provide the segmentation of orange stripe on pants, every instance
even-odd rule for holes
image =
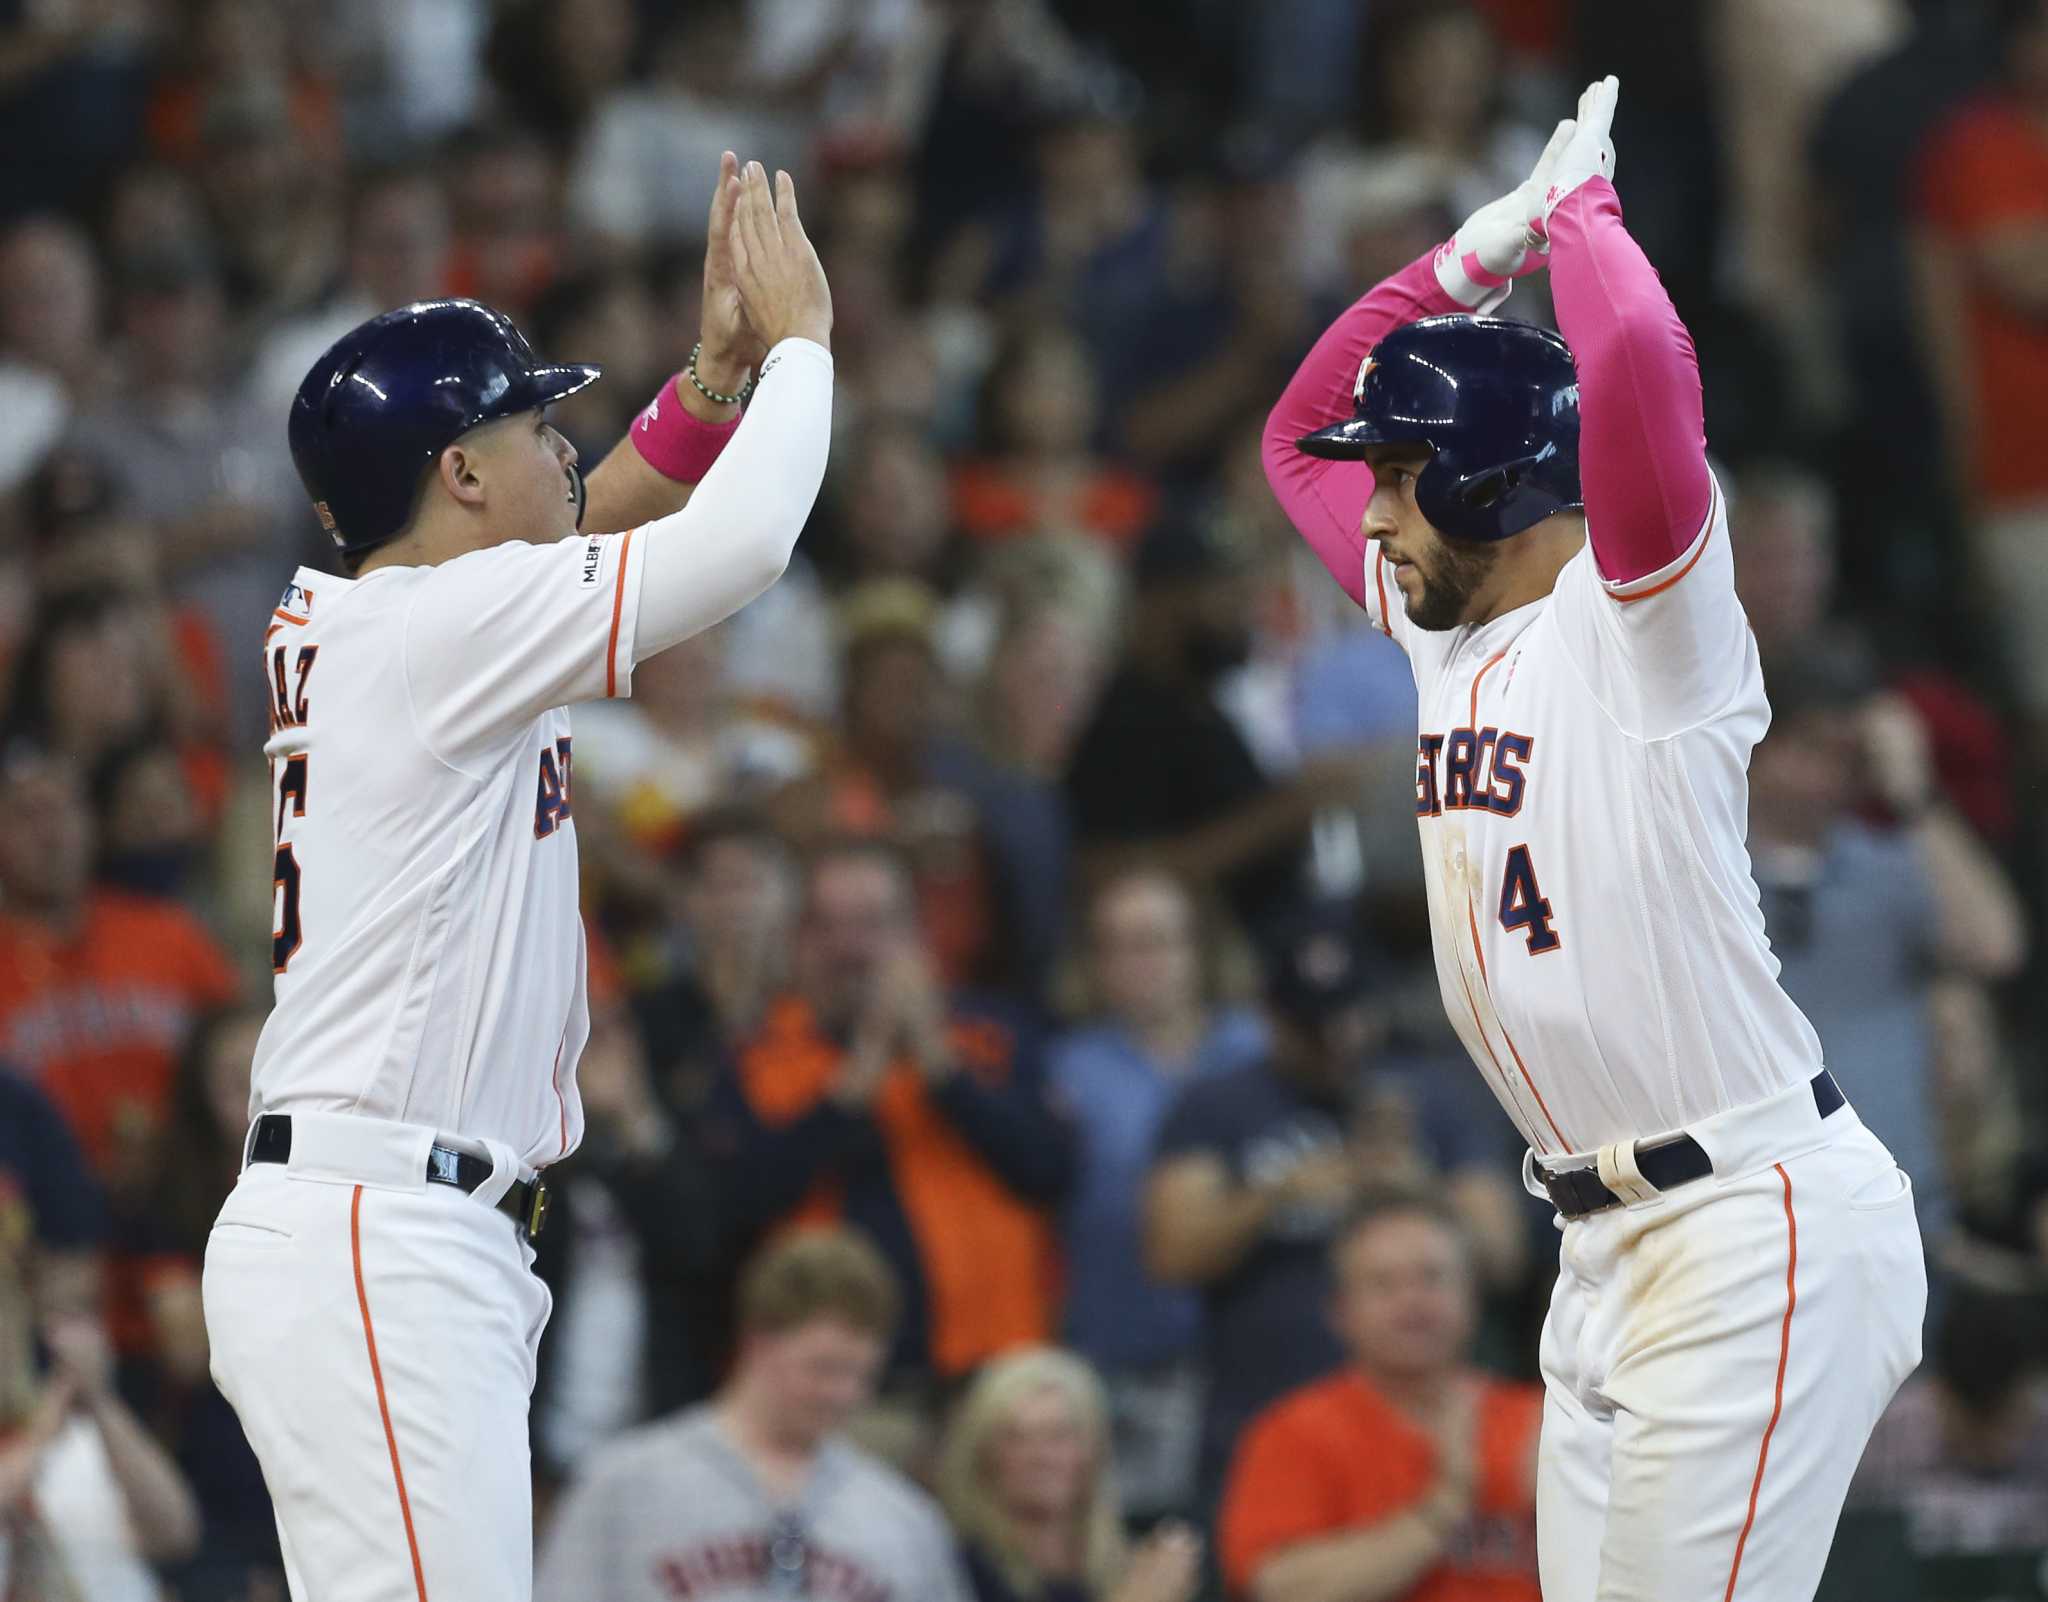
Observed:
[[[1724,1593],[1724,1602],[1732,1602],[1738,1579],[1744,1549],[1754,1522],[1772,1436],[1782,1411],[1791,1324],[1796,1304],[1797,1227],[1792,1205],[1792,1186],[1784,1165],[1773,1165],[1784,1186],[1784,1206],[1788,1236],[1788,1255],[1786,1304],[1782,1327],[1773,1409],[1762,1438],[1746,1516],[1736,1547]]]
[[[380,1416],[389,1454],[419,1602],[427,1602],[427,1594],[410,1505],[384,1385],[364,1279],[361,1250],[360,1215],[363,1186],[354,1187],[351,1208],[351,1246],[356,1292]]]

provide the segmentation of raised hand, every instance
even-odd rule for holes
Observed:
[[[1553,180],[1555,166],[1575,133],[1576,124],[1568,119],[1559,123],[1528,177],[1512,191],[1476,210],[1438,250],[1434,263],[1440,285],[1458,303],[1476,311],[1490,312],[1506,299],[1511,281],[1544,266],[1547,242],[1531,220],[1541,216],[1543,198]]]
[[[798,215],[793,183],[786,171],[776,173],[773,189],[760,162],[749,162],[742,173],[730,233],[736,289],[747,323],[768,348],[786,338],[801,337],[829,346],[832,313],[830,293],[824,271]]]
[[[736,279],[733,243],[733,221],[742,190],[738,160],[732,151],[722,153],[718,179],[710,205],[700,327],[702,343],[697,369],[699,376],[711,389],[724,393],[737,392],[765,354],[766,346],[747,320]]]
[[[1534,228],[1544,229],[1551,212],[1575,189],[1595,177],[1612,178],[1615,168],[1615,153],[1610,132],[1620,89],[1617,77],[1610,75],[1588,86],[1581,96],[1569,139],[1559,153],[1542,193],[1540,207],[1529,214]]]

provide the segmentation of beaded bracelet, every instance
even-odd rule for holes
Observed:
[[[716,405],[743,405],[753,392],[759,380],[751,374],[736,394],[725,394],[713,390],[702,381],[697,372],[697,364],[702,345],[700,340],[693,348],[685,373],[696,390]]]

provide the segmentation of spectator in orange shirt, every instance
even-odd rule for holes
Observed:
[[[0,1055],[37,1080],[64,1114],[100,1175],[115,1190],[132,1189],[145,1175],[151,1139],[163,1120],[177,1054],[196,1017],[235,998],[236,975],[209,933],[178,904],[95,887],[90,876],[94,850],[91,816],[78,774],[71,762],[20,740],[0,756],[0,804],[9,820],[0,845]]]
[[[712,1114],[713,1142],[729,1152],[736,1220],[743,1231],[845,1219],[874,1239],[905,1286],[905,1308],[891,1367],[897,1378],[958,1377],[1002,1350],[1048,1338],[1054,1321],[1055,1212],[1071,1181],[1075,1158],[1072,1131],[1045,1096],[1037,1052],[1021,1018],[948,997],[915,916],[911,876],[902,855],[881,842],[855,840],[827,846],[811,859],[796,951],[796,987],[775,1002],[714,1093],[725,1104]]]
[[[1240,1440],[1219,1517],[1223,1574],[1234,1596],[1261,1602],[1537,1602],[1534,1466],[1542,1397],[1534,1387],[1497,1382],[1466,1367],[1477,1311],[1469,1252],[1450,1217],[1424,1200],[1396,1196],[1362,1204],[1332,1246],[1337,1286],[1330,1315],[1351,1360],[1345,1370],[1286,1396],[1254,1421]]]
[[[981,424],[989,453],[962,465],[955,473],[953,503],[956,523],[971,540],[990,544],[1033,533],[1080,531],[1119,551],[1131,548],[1156,517],[1159,499],[1156,485],[1097,456],[1090,445],[1100,414],[1099,378],[1080,339],[1054,325],[1036,324],[1008,339],[991,363],[980,400]]]
[[[1918,176],[1920,229],[1915,251],[1923,335],[1943,410],[1953,471],[1977,519],[1979,575],[2002,612],[2022,700],[2037,721],[2048,718],[2048,455],[2039,444],[2048,431],[2048,0],[2019,0],[2004,7],[2003,83],[1951,116],[1922,155]]]

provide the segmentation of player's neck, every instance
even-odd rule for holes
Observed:
[[[1480,626],[1550,595],[1564,566],[1581,550],[1586,537],[1584,517],[1577,512],[1559,512],[1513,538],[1502,549],[1489,584],[1475,598],[1475,605],[1468,621]]]
[[[360,578],[381,568],[436,566],[479,547],[470,530],[460,523],[451,524],[424,512],[396,538],[370,552],[353,576]]]

